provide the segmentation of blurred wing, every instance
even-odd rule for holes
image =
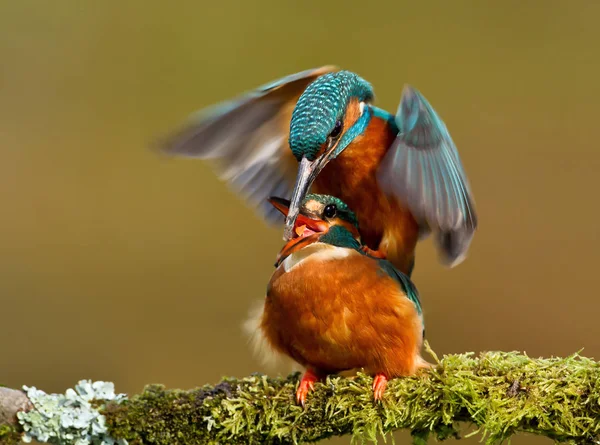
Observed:
[[[477,226],[477,218],[469,185],[456,148],[445,125],[425,98],[414,88],[406,86],[395,119],[399,132],[382,163],[378,172],[378,179],[383,189],[389,194],[395,196],[409,207],[413,215],[426,232],[431,229],[438,231],[436,242],[444,257],[444,261],[451,266],[458,264],[464,259]]]
[[[195,115],[178,131],[159,143],[160,150],[168,155],[212,160],[221,179],[226,181],[254,207],[258,209],[264,218],[270,223],[283,222],[283,215],[266,201],[270,195],[290,199],[297,171],[297,162],[288,146],[289,129],[292,112],[299,97],[306,87],[319,76],[339,69],[333,66],[325,66],[291,75],[262,86],[234,99],[203,110]]]

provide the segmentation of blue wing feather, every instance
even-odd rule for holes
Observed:
[[[159,148],[162,152],[172,156],[212,160],[221,177],[270,223],[281,223],[284,217],[266,201],[269,196],[291,197],[296,174],[295,161],[288,146],[289,128],[293,106],[304,89],[314,80],[325,73],[338,70],[333,66],[325,66],[290,75],[261,86],[232,100],[226,101],[195,113],[181,129],[158,143]]]
[[[422,307],[418,291],[411,279],[405,274],[398,270],[388,261],[384,259],[377,259],[380,269],[392,278],[399,284],[406,295],[414,304],[418,313],[422,318]]]
[[[436,242],[448,264],[455,265],[464,259],[477,226],[477,217],[468,181],[455,145],[445,125],[426,99],[414,88],[406,86],[394,122],[398,134],[382,163],[378,172],[378,179],[383,189],[407,205],[425,233],[432,229],[438,232]]]

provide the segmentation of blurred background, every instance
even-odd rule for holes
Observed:
[[[0,206],[0,305],[2,341],[0,383],[13,387],[29,384],[57,393],[85,378],[114,381],[119,392],[137,393],[149,382],[185,389],[219,381],[222,376],[243,376],[256,371],[274,373],[253,357],[241,327],[251,305],[262,298],[282,241],[280,228],[270,228],[215,176],[209,164],[193,160],[165,160],[149,150],[149,143],[177,127],[193,111],[290,73],[331,63],[358,73],[374,84],[378,106],[395,112],[405,82],[417,86],[445,120],[458,147],[475,195],[481,224],[466,262],[451,271],[439,265],[430,239],[419,246],[414,279],[422,294],[429,341],[437,354],[489,350],[520,350],[534,356],[562,356],[584,348],[583,355],[600,358],[598,290],[600,153],[597,139],[600,66],[598,55],[600,2],[520,1],[419,4],[393,1],[353,4],[349,2],[181,2],[170,4],[156,1],[50,2],[0,0]],[[551,442],[523,435],[514,444]],[[347,444],[349,439],[335,439],[326,443]]]

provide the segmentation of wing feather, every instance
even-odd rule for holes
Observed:
[[[398,135],[383,160],[378,172],[378,179],[383,189],[407,205],[425,233],[432,229],[438,232],[437,243],[446,263],[456,265],[464,259],[477,226],[477,217],[468,181],[455,145],[445,125],[426,99],[414,88],[406,86],[395,119],[398,130]]]
[[[221,179],[225,181],[270,223],[281,223],[283,216],[265,201],[270,195],[289,199],[293,188],[298,164],[288,146],[290,120],[294,106],[304,89],[318,77],[326,73],[339,70],[334,66],[324,66],[284,77],[259,87],[236,98],[213,106],[194,114],[180,129],[158,143],[159,148],[163,153],[177,157],[189,157],[212,161]]]

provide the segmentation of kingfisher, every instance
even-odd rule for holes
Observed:
[[[306,369],[296,392],[296,401],[304,406],[307,395],[317,381],[328,375],[345,371],[361,369],[374,377],[373,388],[375,401],[382,399],[389,378],[412,375],[429,365],[420,355],[424,333],[423,315],[418,291],[408,276],[397,269],[387,260],[372,256],[363,250],[357,217],[342,200],[328,195],[308,194],[302,201],[294,224],[292,237],[279,252],[275,270],[269,282],[262,311],[254,322],[254,335],[260,335],[258,343],[262,342],[276,352],[289,357]],[[268,201],[285,216],[289,215],[290,200],[272,196]]]
[[[477,226],[475,206],[468,180],[456,147],[445,124],[422,94],[409,84],[404,87],[397,112],[393,114],[374,106],[374,92],[372,86],[357,74],[334,66],[324,66],[287,76],[199,112],[158,144],[163,152],[171,155],[211,160],[221,178],[226,181],[271,223],[283,223],[283,216],[268,204],[268,196],[280,196],[291,200],[284,227],[284,240],[291,240],[300,204],[308,192],[332,195],[344,200],[355,212],[360,221],[364,250],[372,255],[388,259],[401,271],[410,276],[413,270],[417,242],[433,232],[442,263],[452,268],[465,258]]]

